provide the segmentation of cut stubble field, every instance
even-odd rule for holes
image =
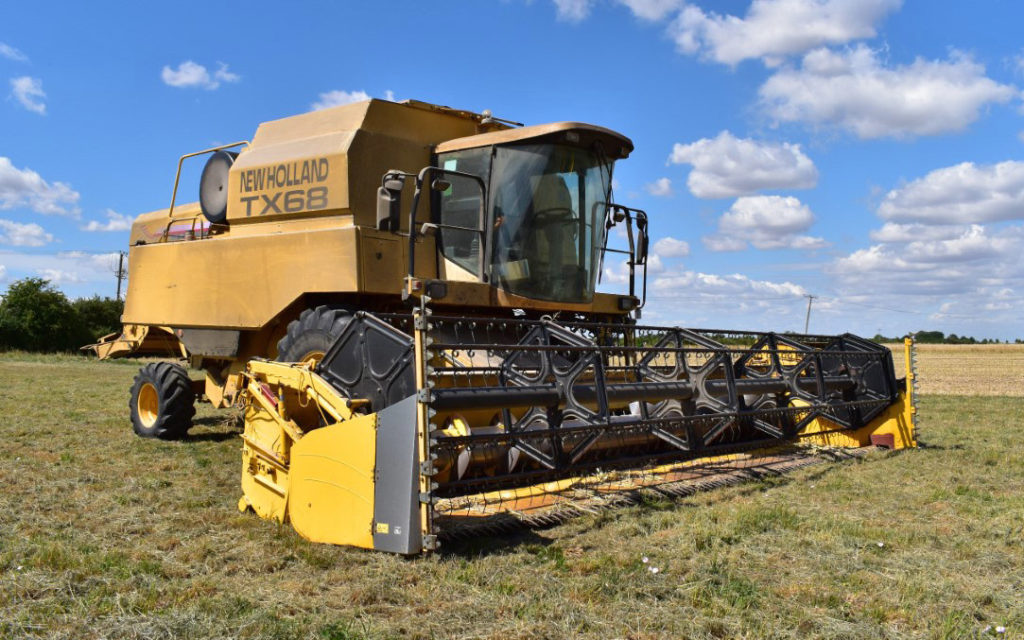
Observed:
[[[922,395],[1014,396],[1024,398],[1024,344],[961,345],[921,344],[916,346],[918,356],[920,391]],[[894,355],[894,362],[898,376],[902,376],[904,369],[904,346],[900,345],[889,345]]]
[[[180,442],[147,441],[133,436],[127,418],[127,390],[138,363],[98,362],[79,357],[0,354],[0,439],[0,637],[93,638],[901,638],[998,637],[1024,637],[1024,434],[1022,427],[1024,348],[926,347],[920,351],[922,448],[880,453],[670,501],[653,498],[637,506],[580,518],[560,526],[501,538],[485,538],[415,559],[308,543],[289,529],[238,512],[240,457],[237,419],[201,406],[190,438]]]

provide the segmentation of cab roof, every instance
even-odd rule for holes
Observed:
[[[554,123],[507,129],[458,138],[440,143],[436,147],[436,152],[441,153],[500,144],[519,143],[528,141],[545,142],[566,142],[586,148],[591,147],[595,142],[599,142],[608,156],[617,159],[624,159],[631,153],[634,147],[630,139],[612,130],[590,124],[575,122],[559,122]]]

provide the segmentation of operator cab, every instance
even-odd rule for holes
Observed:
[[[627,157],[633,147],[629,139],[607,129],[576,123],[560,123],[488,133],[443,143],[437,147],[435,167],[443,171],[445,188],[434,192],[431,216],[436,223],[441,277],[446,280],[485,281],[518,296],[547,301],[583,303],[592,302],[599,270],[611,194],[613,160]]]

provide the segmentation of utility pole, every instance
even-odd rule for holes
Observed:
[[[806,316],[804,334],[807,334],[809,329],[809,322],[811,310],[812,303],[818,296],[813,295],[809,294],[803,294],[808,299],[808,303]]]
[[[119,263],[115,274],[117,278],[117,299],[119,302],[122,298],[122,282],[127,278],[127,274],[124,268],[124,263],[126,252],[122,251],[119,251]]]

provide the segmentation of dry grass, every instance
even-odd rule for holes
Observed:
[[[996,637],[984,627],[1007,626],[1006,638],[1024,633],[1024,451],[1021,447],[1020,399],[926,395],[922,404],[925,448],[812,469],[673,502],[658,501],[511,538],[482,540],[417,560],[308,543],[289,530],[237,512],[239,455],[236,426],[203,407],[193,437],[177,444],[142,440],[130,433],[124,404],[134,367],[79,359],[0,355],[0,438],[0,636],[63,638],[632,638],[943,638]]]
[[[924,395],[938,394],[949,395],[1024,397],[1024,345],[1018,344],[970,345],[938,345],[926,344],[916,346],[918,351],[920,392]],[[902,345],[889,345],[893,351],[898,376],[903,376],[904,349]]]

